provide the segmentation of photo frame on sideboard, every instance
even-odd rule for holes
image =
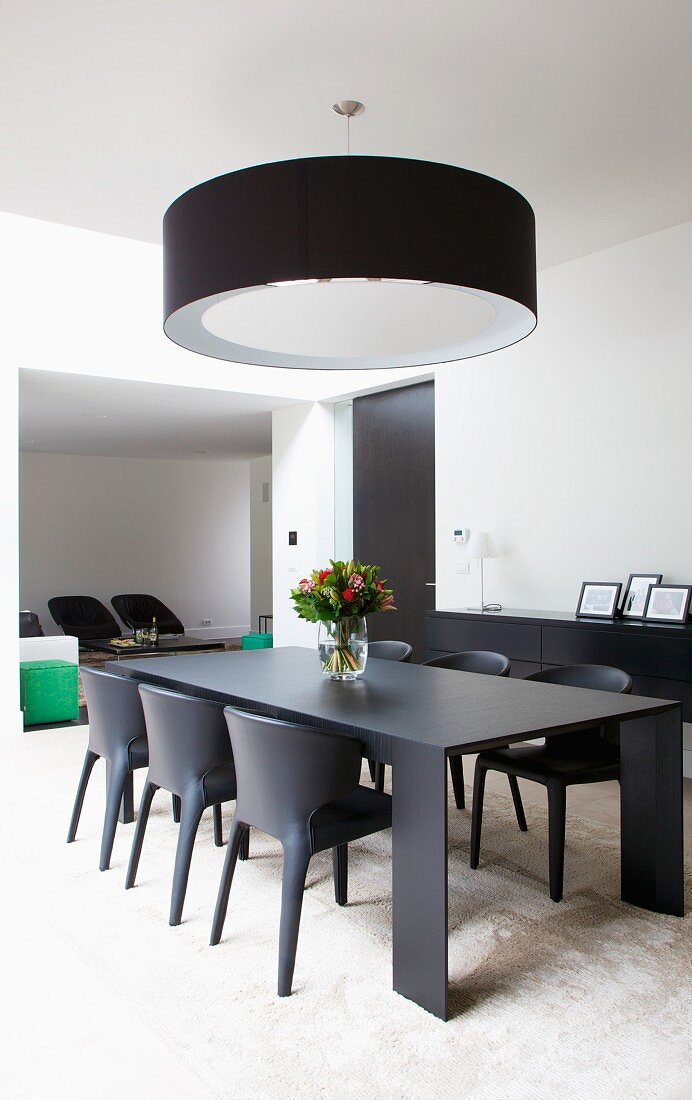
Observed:
[[[614,619],[617,614],[622,586],[621,582],[583,582],[577,607],[576,614],[579,617],[601,618]]]
[[[636,573],[629,575],[622,603],[621,614],[624,618],[637,619],[643,619],[650,587],[655,584],[661,585],[663,574]]]
[[[683,623],[687,621],[692,595],[692,585],[659,584],[650,586],[647,600],[644,618],[648,621],[653,621],[675,623]]]

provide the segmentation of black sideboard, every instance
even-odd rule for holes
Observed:
[[[491,650],[505,654],[512,661],[511,676],[522,677],[542,669],[559,665],[585,663],[608,664],[625,670],[632,676],[634,694],[681,701],[684,721],[692,721],[692,624],[664,624],[622,619],[610,620],[583,619],[569,613],[511,609],[498,613],[452,609],[428,612],[426,621],[428,660],[451,652],[475,649]]]

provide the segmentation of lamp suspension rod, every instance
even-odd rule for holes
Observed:
[[[365,109],[361,102],[353,100],[342,100],[332,105],[332,111],[347,119],[347,156],[350,156],[350,124],[351,118],[363,113]]]

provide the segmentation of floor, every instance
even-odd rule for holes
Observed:
[[[524,868],[515,856],[545,842],[542,790],[522,783],[531,832],[520,835],[513,826],[504,776],[488,777],[491,807],[480,872],[469,880],[467,857],[468,814],[452,815],[458,834],[450,836],[450,862],[463,878],[463,888],[450,884],[450,902],[463,936],[450,951],[457,984],[458,1019],[444,1026],[389,990],[389,887],[363,879],[375,854],[388,867],[388,851],[354,853],[351,905],[340,911],[333,906],[327,863],[307,885],[304,919],[312,930],[303,940],[295,995],[281,1002],[273,994],[280,861],[270,843],[253,842],[255,879],[271,875],[266,894],[238,898],[238,924],[212,952],[205,941],[222,852],[210,843],[210,822],[196,847],[186,920],[175,930],[164,919],[174,838],[168,799],[161,799],[136,891],[121,890],[132,826],[119,829],[111,872],[101,875],[96,869],[103,792],[101,776],[88,793],[79,841],[68,849],[63,840],[87,731],[85,725],[18,735],[3,759],[6,774],[32,776],[28,792],[19,781],[8,786],[1,806],[5,884],[12,884],[0,915],[0,944],[5,1021],[0,1093],[9,1098],[115,1100],[134,1092],[151,1100],[276,1097],[471,1098],[479,1100],[540,1100],[553,1096],[563,1065],[536,1067],[562,1034],[575,1049],[563,1052],[579,1068],[561,1090],[564,1097],[657,1097],[680,1100],[686,1095],[676,1023],[684,1030],[685,990],[672,944],[686,922],[654,918],[596,894],[588,858],[579,855],[578,842],[592,827],[571,822],[566,903],[555,907],[546,896],[544,856]],[[570,791],[568,812],[609,827],[617,824],[617,783]],[[590,1029],[603,1030],[602,1010],[622,1058],[601,1068]],[[507,852],[506,865],[492,878],[498,842],[492,827],[504,803],[508,808],[500,844]],[[684,782],[687,848],[692,852],[692,780]],[[617,849],[616,833],[601,829],[613,865],[604,878],[612,881]],[[479,890],[480,908],[469,907],[468,884]],[[662,1034],[652,1034],[651,1005],[655,1006]],[[584,1041],[590,1043],[595,1065],[584,1065]],[[594,932],[602,955],[595,964],[590,956]],[[465,758],[466,781],[472,777],[472,758]],[[667,973],[672,993],[658,987]],[[332,969],[346,976],[329,985]],[[537,936],[546,947],[532,956]],[[371,923],[375,900],[381,920]],[[542,955],[552,959],[541,975]],[[505,954],[513,943],[520,955]]]

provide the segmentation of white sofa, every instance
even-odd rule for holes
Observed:
[[[52,660],[63,660],[75,664],[79,664],[78,643],[78,638],[73,636],[62,635],[58,636],[44,636],[23,638],[19,639],[20,651],[20,662],[29,661]]]

